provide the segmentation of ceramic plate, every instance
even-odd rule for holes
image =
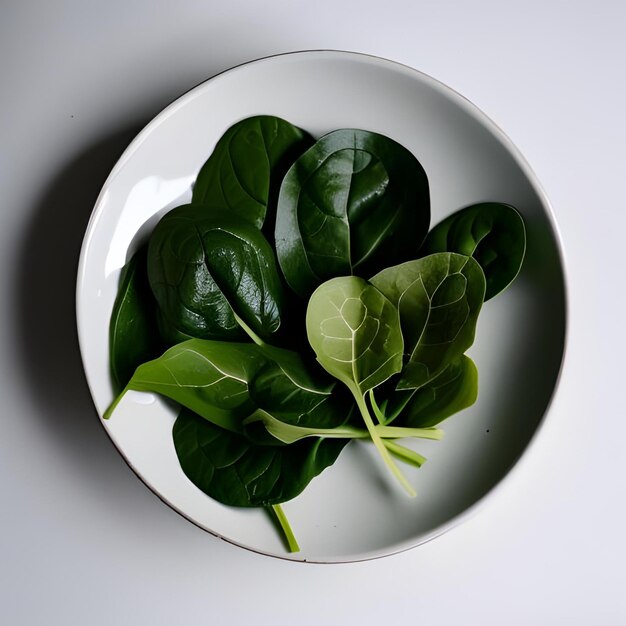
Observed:
[[[192,89],[160,113],[129,146],[110,175],[98,199],[84,239],[78,275],[77,314],[80,345],[87,379],[100,416],[114,398],[109,375],[108,325],[122,267],[165,212],[191,198],[191,184],[222,133],[237,120],[257,114],[278,115],[317,136],[337,128],[354,127],[383,133],[403,144],[420,160],[430,180],[433,224],[461,207],[483,201],[499,201],[517,206],[527,222],[528,252],[521,274],[511,288],[484,306],[479,321],[476,340],[469,353],[481,374],[479,398],[475,405],[443,423],[447,435],[442,442],[419,441],[412,445],[430,460],[419,470],[403,466],[419,495],[411,500],[395,485],[369,443],[354,442],[345,449],[336,464],[312,481],[302,495],[283,505],[303,551],[290,555],[264,511],[225,507],[203,494],[182,474],[172,443],[173,408],[151,394],[129,393],[104,427],[123,457],[150,489],[188,520],[231,542],[265,554],[299,560],[330,562],[352,561],[388,555],[425,542],[456,524],[503,479],[530,443],[544,417],[556,385],[564,351],[565,297],[563,265],[556,228],[549,204],[532,171],[511,142],[482,112],[454,91],[422,73],[387,60],[346,52],[314,51],[272,57],[236,67]]]

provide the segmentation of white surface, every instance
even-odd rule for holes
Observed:
[[[103,425],[132,468],[159,496],[199,526],[240,545],[272,555],[315,562],[346,562],[387,555],[428,541],[455,524],[510,470],[533,436],[551,398],[562,358],[565,317],[561,261],[548,204],[527,164],[499,129],[468,101],[440,83],[406,66],[371,56],[343,52],[319,51],[274,56],[240,66],[190,90],[151,121],[120,158],[100,193],[85,236],[78,273],[77,300],[78,337],[87,379],[96,406],[102,414],[114,398],[109,372],[108,331],[121,268],[136,250],[138,234],[145,237],[168,209],[191,200],[191,184],[219,138],[234,123],[251,115],[271,112],[317,135],[346,126],[374,130],[397,140],[418,157],[428,175],[433,225],[460,207],[491,199],[511,204],[524,215],[528,233],[527,258],[520,276],[500,299],[483,307],[470,353],[479,370],[480,390],[478,401],[467,411],[443,425],[447,435],[435,445],[416,440],[408,443],[430,459],[422,470],[405,472],[419,495],[412,500],[393,482],[375,453],[357,442],[343,451],[338,461],[299,496],[283,507],[298,536],[301,552],[288,554],[265,512],[223,506],[202,493],[185,476],[176,457],[171,432],[176,411],[164,403],[149,402],[140,394],[129,394]],[[315,93],[310,90],[311,77],[315,78]]]
[[[626,95],[622,80],[626,47],[622,33],[626,12],[621,2],[567,3],[435,2],[255,2],[248,0],[229,8],[226,3],[125,3],[116,11],[110,3],[24,2],[3,8],[0,30],[1,125],[0,330],[3,418],[0,446],[0,486],[3,503],[0,578],[2,621],[11,624],[157,624],[211,622],[236,625],[248,620],[273,624],[358,621],[362,624],[408,619],[430,624],[621,624],[626,618],[622,565],[626,547],[622,449],[626,435],[621,355],[625,343],[621,262],[626,195],[623,185]],[[570,280],[570,343],[560,391],[530,457],[523,460],[498,495],[469,522],[419,549],[379,561],[341,566],[305,566],[260,557],[215,540],[165,507],[129,471],[98,424],[80,369],[73,330],[74,270],[83,229],[103,178],[137,129],[178,94],[214,73],[242,61],[273,53],[306,48],[352,49],[398,60],[435,76],[470,98],[502,127],[528,158],[552,201],[565,244]]]

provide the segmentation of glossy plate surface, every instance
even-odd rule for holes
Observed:
[[[77,285],[77,321],[83,362],[94,402],[100,416],[113,399],[108,366],[108,325],[122,267],[166,211],[191,199],[191,184],[222,133],[234,122],[255,114],[280,116],[317,136],[336,128],[353,127],[379,132],[397,140],[415,154],[429,175],[433,224],[461,207],[488,200],[514,204],[525,217],[528,233],[527,257],[521,273],[513,286],[482,308],[475,344],[469,352],[479,369],[480,389],[476,405],[442,423],[447,435],[442,442],[419,441],[411,445],[430,460],[418,471],[403,465],[419,496],[411,500],[393,484],[370,444],[352,442],[334,465],[313,481],[301,496],[283,505],[303,551],[289,556],[265,512],[226,507],[205,496],[181,472],[170,435],[176,412],[153,395],[130,392],[104,427],[129,465],[160,498],[197,525],[234,543],[270,555],[306,561],[341,562],[388,555],[430,540],[458,522],[501,481],[525,450],[542,422],[556,386],[564,352],[566,308],[564,270],[558,237],[549,204],[532,171],[510,141],[482,112],[454,91],[413,69],[382,59],[345,52],[313,51],[266,58],[232,69],[192,89],[159,114],[131,144],[112,171],[98,199],[83,243]]]

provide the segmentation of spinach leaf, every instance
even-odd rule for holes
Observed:
[[[359,438],[370,438],[369,431],[358,427],[358,423],[352,419],[356,407],[353,399],[345,386],[329,385],[322,386],[302,385],[303,376],[292,366],[287,369],[283,365],[269,360],[257,373],[249,385],[250,396],[258,408],[243,421],[244,433],[254,443],[276,445],[278,441],[289,444],[306,437]],[[418,437],[438,440],[442,435],[440,430],[427,428],[387,427],[382,424],[374,428],[382,439],[404,437]]]
[[[153,298],[156,311],[156,320],[159,334],[164,345],[164,350],[177,344],[194,338],[195,337],[182,332],[171,326],[165,318],[157,303]]]
[[[353,394],[362,397],[367,392],[401,370],[403,343],[397,309],[380,291],[366,281],[356,276],[333,278],[319,287],[310,298],[306,318],[306,325],[308,338],[320,364],[332,375],[344,383]]]
[[[353,276],[333,278],[316,289],[309,301],[306,318],[307,335],[319,362],[328,372],[346,385],[353,395],[371,438],[384,462],[410,495],[416,495],[411,486],[395,464],[376,429],[365,398],[365,393],[374,388],[402,369],[403,341],[397,309],[380,291],[363,279]]]
[[[472,405],[476,400],[478,392],[478,373],[475,365],[469,357],[465,355],[449,364],[440,375],[416,391],[395,421],[393,425],[415,428],[428,428],[434,426],[454,414]]]
[[[110,322],[109,335],[110,368],[115,392],[119,393],[129,381],[137,367],[144,362],[157,356],[161,349],[154,311],[156,305],[149,286],[146,269],[146,248],[141,248],[130,260],[122,271],[118,293],[114,304]]]
[[[285,360],[279,363],[270,361],[260,369],[250,383],[250,395],[258,409],[244,421],[244,432],[249,439],[258,443],[271,443],[276,446],[276,438],[288,444],[298,439],[286,439],[280,435],[285,424],[309,429],[307,435],[346,437],[341,427],[350,419],[354,407],[354,403],[345,388],[336,386],[332,378],[323,384],[308,382],[300,371],[301,367],[285,367]]]
[[[310,438],[290,445],[270,446],[257,446],[243,436],[218,427],[184,408],[175,422],[173,432],[175,446],[181,467],[189,479],[207,495],[227,505],[246,507],[268,506],[287,501],[300,494],[310,481],[328,467],[333,464],[348,441],[343,439]]]
[[[283,365],[269,360],[257,373],[250,383],[250,394],[257,406],[288,422],[315,427],[330,428],[343,424],[348,417],[349,407],[342,407],[337,393],[333,394],[334,384],[332,380],[323,385],[311,384],[303,385],[303,376],[292,367],[288,369]]]
[[[208,212],[203,206],[185,205],[168,212],[158,223],[150,239],[148,254],[148,273],[151,287],[167,324],[180,333],[198,338],[231,340],[243,337],[235,315],[239,315],[259,336],[266,338],[277,332],[281,325],[283,292],[272,249],[258,229],[236,216],[219,211]]]
[[[267,363],[262,366],[250,382],[250,396],[258,410],[253,417],[247,418],[244,432],[249,439],[258,443],[276,445],[275,433],[263,426],[274,424],[273,420],[288,424],[298,424],[317,429],[334,429],[348,421],[352,407],[349,394],[343,393],[337,388],[333,379],[327,376],[323,370],[317,371],[306,365],[298,353],[262,343],[259,347],[262,354],[268,358]]]
[[[199,414],[205,419],[233,432],[242,432],[241,420],[255,410],[255,406],[249,396],[248,383],[267,360],[256,345],[193,339],[178,344],[168,350],[161,356],[138,367],[125,389],[107,411],[104,417],[110,416],[126,391],[130,390],[152,392],[160,394]]]
[[[297,160],[288,171],[281,186],[278,202],[276,230],[276,250],[281,268],[289,286],[303,298],[307,298],[318,285],[330,278],[354,273],[369,274],[380,268],[414,257],[428,230],[430,215],[429,189],[426,174],[417,159],[405,148],[391,139],[378,134],[361,130],[344,129],[332,132],[324,136]]]
[[[509,205],[500,203],[482,203],[467,207],[454,213],[434,227],[427,237],[419,254],[425,255],[437,252],[455,252],[475,258],[483,269],[486,279],[486,287],[485,302],[502,291],[513,281],[520,271],[524,259],[526,244],[526,235],[523,219],[516,209]]]
[[[477,320],[485,293],[485,278],[479,264],[473,258],[453,253],[439,253],[408,262],[383,270],[369,281],[378,289],[398,308],[404,341],[404,367],[396,386],[397,389],[418,389],[436,377],[448,364],[462,355],[473,343]]]
[[[192,203],[232,212],[261,229],[266,217],[268,205],[275,204],[278,188],[285,173],[294,160],[314,142],[309,135],[281,118],[270,116],[255,116],[241,121],[230,127],[218,142],[212,154],[200,170],[193,189]]]

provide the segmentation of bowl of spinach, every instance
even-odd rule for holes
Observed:
[[[233,543],[265,554],[301,561],[344,562],[392,554],[427,541],[458,523],[498,486],[530,444],[543,421],[558,381],[565,341],[565,281],[560,245],[550,206],[532,171],[511,142],[485,115],[451,89],[413,69],[386,60],[353,53],[320,51],[282,55],[245,64],[198,85],[163,111],[135,139],[114,168],[97,201],[81,250],[77,294],[79,342],[89,386],[104,428],[132,469],[161,499],[195,524]]]

